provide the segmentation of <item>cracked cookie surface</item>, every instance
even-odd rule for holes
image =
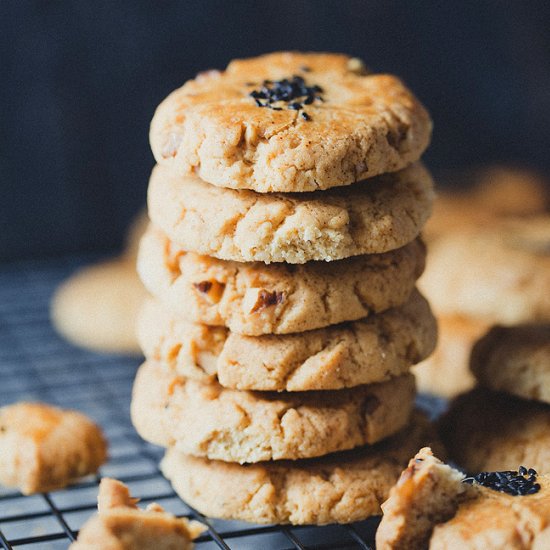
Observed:
[[[430,215],[434,196],[433,183],[429,172],[418,162],[396,173],[379,176],[368,185],[356,186],[316,193],[263,195],[252,191],[221,189],[204,182],[194,175],[179,177],[169,172],[165,167],[156,166],[151,176],[148,193],[149,216],[154,224],[165,232],[171,240],[186,250],[223,259],[244,262],[260,261],[265,263],[278,262],[300,264],[315,260],[332,261],[362,254],[379,254],[402,247],[417,237]]]
[[[399,249],[381,255],[359,256],[336,262],[313,262],[296,266],[280,263],[267,266],[261,262],[245,263],[226,261],[183,251],[172,243],[160,230],[151,227],[142,239],[138,260],[138,272],[147,289],[171,311],[186,320],[216,326],[227,326],[232,332],[251,335],[295,333],[359,319],[405,303],[413,290],[415,282],[424,269],[426,252],[422,241],[416,240]]]
[[[281,52],[231,62],[224,72],[212,71],[202,73],[168,96],[158,107],[151,124],[150,141],[156,160],[180,173],[194,172],[202,179],[218,186],[267,192],[295,192],[312,191],[351,184],[382,173],[399,170],[419,158],[428,145],[431,132],[431,121],[426,110],[398,78],[390,75],[367,74],[361,62],[344,55]],[[322,100],[314,98],[300,110],[283,101],[262,108],[250,94],[269,80],[268,88],[280,80],[297,75],[308,87],[321,87]]]
[[[409,456],[422,446],[434,442],[435,436],[429,422],[419,413],[415,413],[409,426],[390,438],[378,444],[318,458],[299,461],[282,461],[245,465],[233,464],[189,456],[170,448],[161,464],[164,475],[169,478],[174,488],[183,499],[208,516],[249,521],[256,523],[324,524],[337,522],[348,523],[365,519],[371,515],[380,514],[380,505],[386,498],[390,488],[397,479]]]
[[[146,362],[139,369],[134,386],[131,408],[133,424],[143,438],[153,443],[167,447],[173,446],[186,454],[239,463],[313,457],[374,443],[398,431],[407,424],[414,404],[415,389],[413,376],[409,374],[393,378],[386,382],[333,391],[283,393],[242,391],[227,389],[216,383],[204,383],[174,375],[169,370],[154,362]]]
[[[144,306],[138,321],[138,339],[147,358],[156,361],[174,373],[201,381],[217,380],[225,387],[242,390],[275,391],[297,391],[337,389],[385,381],[394,376],[405,374],[411,366],[428,356],[435,346],[437,335],[436,322],[425,299],[415,290],[406,304],[358,321],[297,334],[281,335],[245,336],[233,333],[224,328],[190,323],[177,318],[156,301],[150,299]]]

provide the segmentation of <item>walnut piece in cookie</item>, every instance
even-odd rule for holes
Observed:
[[[41,403],[20,402],[0,409],[0,483],[7,486],[16,487],[24,494],[49,491],[64,487],[73,481],[88,474],[96,473],[100,465],[105,462],[107,454],[107,444],[99,427],[84,415],[75,411],[61,409]]]
[[[127,486],[115,479],[103,478],[100,484],[98,498],[98,514],[89,520],[80,531],[77,541],[70,546],[71,550],[105,549],[114,550],[128,550],[150,548],[157,550],[187,550],[193,548],[192,540],[204,530],[202,524],[182,518],[178,518],[164,510],[160,505],[152,503],[145,510],[137,507],[138,500],[131,497]]]

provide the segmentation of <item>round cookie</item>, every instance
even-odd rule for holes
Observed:
[[[457,315],[441,315],[437,317],[438,338],[437,345],[434,352],[425,360],[413,367],[412,371],[416,377],[417,387],[420,392],[447,397],[452,397],[470,389],[475,385],[475,379],[470,370],[469,365],[470,353],[474,344],[488,328],[488,322]]]
[[[435,311],[442,314],[459,314],[506,324],[550,320],[550,215],[536,218],[510,221],[496,224],[491,228],[467,231],[439,238],[430,249],[430,261],[427,269],[418,285],[428,297]]]
[[[135,325],[138,313],[146,293],[136,273],[135,262],[125,258],[112,260],[83,268],[60,285],[53,298],[51,305],[51,319],[57,331],[74,344],[97,351],[141,355],[135,332]]]
[[[512,394],[521,397],[545,402],[550,404],[550,324],[526,324],[510,327],[495,326],[476,343],[472,350],[470,366],[473,373],[481,384],[490,389]]]
[[[521,400],[508,395],[494,392],[480,388],[459,396],[452,404],[450,409],[441,420],[440,433],[443,442],[449,452],[449,457],[468,472],[475,473],[482,471],[496,471],[515,469],[522,464],[535,468],[540,473],[550,472],[550,406],[536,402]]]
[[[547,182],[536,174],[526,170],[498,167],[492,167],[473,174],[467,173],[454,182],[454,190],[440,189],[434,202],[432,214],[423,231],[423,237],[429,242],[447,234],[459,232],[474,226],[489,227],[499,220],[511,217],[527,217],[545,213],[550,205],[550,198],[546,190]],[[458,190],[470,185],[466,191]],[[473,179],[475,183],[472,188],[471,183]]]
[[[267,266],[262,263],[244,263],[224,261],[183,251],[175,246],[158,230],[152,227],[143,237],[138,258],[138,272],[147,289],[175,314],[189,321],[216,326],[228,326],[232,332],[251,335],[296,333],[362,318],[405,303],[424,268],[426,250],[422,242],[416,240],[401,248],[381,255],[361,256],[337,262],[313,262],[297,266],[280,263]]]
[[[168,450],[161,464],[161,469],[181,498],[207,516],[242,520],[257,523],[323,524],[332,523],[348,523],[361,520],[380,513],[380,505],[386,498],[390,488],[397,479],[409,456],[422,446],[435,439],[431,426],[421,414],[416,412],[410,425],[394,436],[377,444],[318,458],[299,461],[281,461],[242,465],[187,456],[173,448]]]
[[[433,198],[433,183],[429,174],[421,165],[415,164],[397,173],[380,176],[370,186],[356,186],[319,193],[262,195],[251,191],[238,191],[218,188],[201,181],[195,176],[180,178],[171,175],[166,168],[158,166],[153,170],[148,191],[149,214],[152,222],[166,233],[168,237],[182,249],[222,259],[243,262],[261,261],[265,263],[280,262],[300,264],[315,260],[332,261],[362,254],[379,254],[403,246],[416,238],[430,215]]]
[[[376,442],[398,431],[407,423],[414,404],[415,387],[413,375],[403,375],[382,383],[335,391],[287,393],[252,392],[227,389],[215,383],[207,384],[177,376],[161,365],[147,361],[139,370],[135,381],[131,409],[134,426],[143,438],[153,443],[167,447],[173,446],[187,454],[231,462],[255,462],[269,460],[309,458]]]
[[[240,390],[291,391],[328,390],[381,382],[406,373],[411,365],[427,357],[435,346],[437,335],[436,322],[425,299],[416,290],[406,304],[362,320],[301,333],[284,335],[245,336],[229,332],[224,328],[190,323],[177,318],[156,301],[150,300],[145,304],[138,321],[138,339],[146,357],[157,362],[179,375],[207,382],[217,379],[222,386]]]
[[[202,73],[168,96],[157,109],[151,124],[150,141],[156,160],[180,173],[194,172],[202,179],[218,186],[239,189],[251,189],[261,192],[295,192],[312,191],[350,184],[383,173],[399,170],[419,158],[429,144],[432,123],[424,107],[395,76],[367,74],[360,60],[334,54],[280,52],[249,59],[232,61],[224,72],[212,71]],[[264,106],[268,100],[261,95],[286,99]]]

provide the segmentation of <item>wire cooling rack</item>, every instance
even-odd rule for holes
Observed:
[[[129,486],[133,496],[139,497],[143,503],[157,502],[174,514],[196,519],[206,524],[209,529],[196,542],[196,550],[215,549],[263,550],[278,549],[372,549],[377,518],[345,526],[299,527],[270,525],[264,526],[206,518],[181,501],[157,469],[163,450],[143,442],[134,431],[129,418],[129,407],[132,382],[140,360],[92,353],[73,347],[57,336],[49,322],[49,302],[56,286],[84,261],[81,257],[54,262],[27,262],[0,267],[0,406],[23,400],[39,400],[62,407],[79,409],[101,425],[109,441],[110,460],[101,470],[100,475],[117,478]],[[0,487],[0,549],[64,550],[76,537],[79,529],[96,510],[98,478],[90,478],[60,491],[24,497],[20,493]]]

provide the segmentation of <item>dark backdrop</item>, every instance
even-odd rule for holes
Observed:
[[[363,57],[372,69],[400,74],[432,112],[435,124],[434,140],[426,159],[436,172],[493,162],[524,164],[548,173],[550,166],[550,12],[549,1],[488,1],[465,2],[368,0],[186,1],[92,1],[0,0],[0,225],[0,259],[55,255],[92,250],[108,251],[120,246],[125,226],[144,201],[148,175],[153,163],[147,142],[148,125],[155,107],[170,91],[204,68],[223,68],[230,58],[284,49],[341,51]]]

